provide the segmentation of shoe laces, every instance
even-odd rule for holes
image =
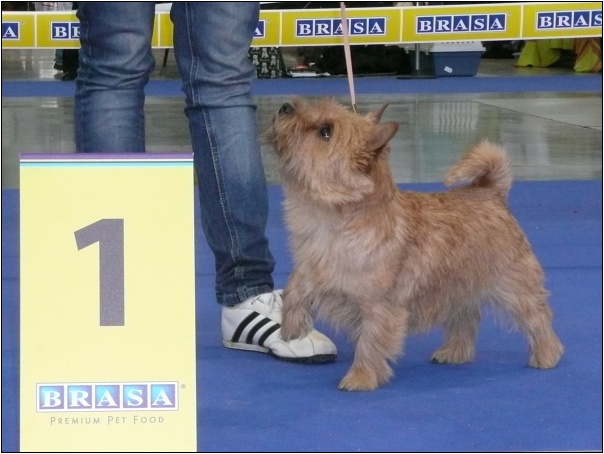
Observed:
[[[270,309],[270,312],[276,312],[281,313],[282,303],[282,294],[283,290],[275,290],[272,292],[261,294],[252,299],[250,303],[252,306],[256,303],[262,304]]]

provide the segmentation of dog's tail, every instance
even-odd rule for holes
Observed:
[[[446,176],[444,181],[445,185],[450,186],[469,184],[475,186],[491,188],[496,192],[498,196],[505,200],[508,194],[512,184],[512,178],[507,157],[505,151],[501,148],[485,140],[479,144],[470,149],[460,161],[450,169]]]

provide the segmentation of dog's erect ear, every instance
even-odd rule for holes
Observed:
[[[372,135],[368,142],[367,146],[368,150],[373,151],[378,150],[384,147],[390,140],[394,136],[398,129],[398,124],[393,122],[386,122],[388,123],[378,124],[373,128]]]
[[[389,104],[387,103],[383,105],[378,109],[368,114],[367,114],[366,118],[370,121],[376,124],[380,122],[383,113],[388,106]]]

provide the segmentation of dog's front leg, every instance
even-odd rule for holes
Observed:
[[[283,293],[283,302],[281,332],[281,336],[284,341],[305,337],[313,328],[313,319],[311,311],[312,307],[312,302],[311,295],[305,289],[304,281],[300,278],[300,274],[295,269],[288,281]]]
[[[339,389],[348,391],[363,390],[373,390],[387,383],[394,373],[387,362],[395,359],[401,352],[407,331],[407,311],[400,308],[395,308],[374,304],[365,310],[361,309],[362,317],[353,335],[356,339],[355,355],[353,364],[339,385]]]

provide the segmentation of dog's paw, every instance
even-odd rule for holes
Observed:
[[[281,330],[280,335],[283,340],[287,342],[295,339],[299,339],[305,337],[310,333],[312,329],[312,325],[308,327],[308,324],[298,324],[287,322],[284,320],[281,325]]]
[[[347,374],[341,381],[338,387],[340,390],[347,391],[367,391],[374,390],[378,388],[378,384],[374,377],[366,376],[360,376],[360,374]]]
[[[431,360],[433,363],[444,364],[462,364],[472,362],[474,358],[474,351],[461,348],[456,348],[446,347],[438,350],[433,354]]]
[[[529,363],[531,367],[542,369],[547,369],[554,368],[558,363],[563,353],[563,345],[557,340],[545,345],[540,345],[539,348],[532,352]]]
[[[356,368],[352,368],[341,381],[338,387],[340,390],[347,391],[370,391],[378,388],[388,382],[392,374],[391,370],[385,372],[383,376],[379,376],[374,372],[369,370]]]

